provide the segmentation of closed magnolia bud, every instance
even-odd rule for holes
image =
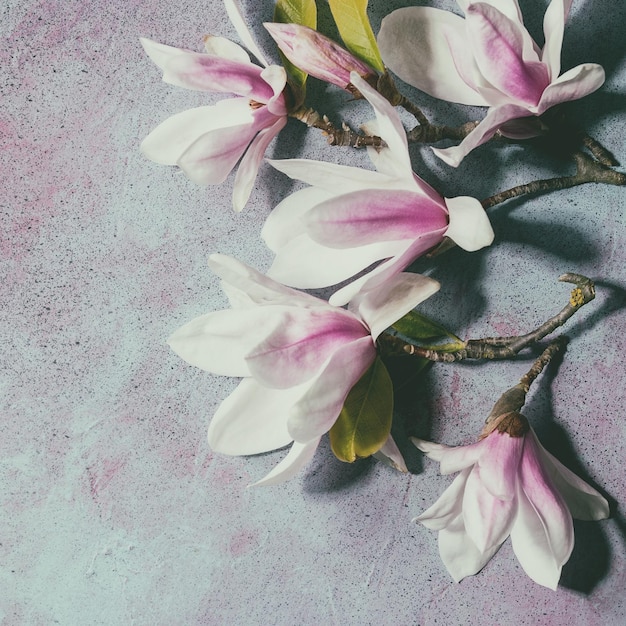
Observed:
[[[298,24],[266,23],[264,25],[286,58],[295,66],[314,77],[338,86],[349,91],[350,79],[350,73],[353,71],[366,79],[377,76],[376,72],[369,66],[355,57],[345,49],[327,37],[310,28]]]

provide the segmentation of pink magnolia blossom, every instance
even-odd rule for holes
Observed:
[[[205,42],[206,53],[198,53],[157,43],[147,39],[140,39],[147,54],[163,72],[163,81],[177,86],[200,91],[237,94],[235,98],[223,100],[212,106],[203,106],[187,110],[170,117],[154,129],[141,144],[142,151],[150,159],[163,165],[178,165],[192,181],[203,186],[222,183],[240,161],[234,184],[233,205],[236,211],[242,210],[248,200],[266,149],[271,141],[287,123],[287,107],[284,94],[286,75],[284,68],[274,65],[268,66],[246,28],[234,0],[225,0],[227,8],[243,41],[265,67],[252,63],[246,51],[238,45],[222,37],[206,37]]]
[[[609,507],[604,497],[564,466],[541,446],[534,432],[524,417],[512,412],[498,427],[477,443],[459,447],[450,447],[415,439],[416,446],[430,457],[440,462],[442,474],[461,472],[433,505],[415,519],[429,528],[439,531],[439,549],[441,557],[449,572],[457,582],[480,571],[510,534],[513,549],[524,571],[536,582],[556,590],[563,564],[568,560],[574,546],[573,518],[584,520],[599,520],[609,516]]]
[[[209,445],[216,451],[232,455],[258,454],[292,444],[289,452],[280,464],[257,484],[274,484],[289,479],[312,458],[321,436],[330,429],[338,417],[348,393],[377,357],[375,341],[382,331],[440,288],[436,281],[416,274],[399,274],[380,291],[352,302],[349,310],[332,306],[320,299],[284,286],[232,258],[222,255],[212,255],[209,260],[210,268],[222,278],[222,284],[233,310],[217,311],[198,317],[175,332],[168,341],[172,349],[187,362],[204,370],[218,374],[244,378],[236,390],[223,402],[212,419],[208,432]],[[400,466],[402,461],[392,439],[380,451]]]
[[[376,71],[335,42],[316,31],[305,26],[295,24],[265,23],[264,25],[287,59],[297,67],[314,77],[350,91],[351,80],[350,73],[355,72],[364,78],[377,77]]]
[[[391,70],[408,83],[437,98],[463,104],[490,107],[485,118],[458,146],[435,150],[436,154],[448,164],[457,166],[470,151],[489,140],[497,131],[514,138],[536,137],[540,126],[527,118],[541,115],[550,108],[561,103],[582,98],[596,90],[604,83],[605,75],[602,67],[592,63],[581,64],[562,74],[560,58],[565,22],[573,0],[552,0],[545,13],[544,26],[545,44],[541,49],[525,29],[517,0],[487,0],[475,3],[467,0],[456,0],[465,14],[465,19],[450,12],[428,7],[410,7],[394,11],[382,21],[378,42],[384,62]],[[526,118],[527,124],[521,124],[518,118]]]
[[[486,213],[477,199],[469,197],[444,198],[412,171],[405,131],[394,107],[353,71],[350,81],[371,104],[376,114],[376,133],[384,139],[388,147],[381,150],[367,149],[378,171],[302,159],[270,161],[273,166],[293,178],[309,183],[312,187],[297,191],[278,205],[269,216],[262,231],[262,237],[277,256],[267,274],[283,283],[300,288],[315,288],[333,285],[350,278],[378,261],[382,262],[335,293],[329,301],[333,304],[343,304],[360,291],[365,293],[378,287],[448,236],[466,250],[476,250],[491,243],[494,235]]]

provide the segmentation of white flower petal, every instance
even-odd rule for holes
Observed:
[[[289,432],[295,441],[305,442],[312,438],[319,437],[332,427],[340,413],[348,393],[373,362],[376,356],[376,350],[370,335],[342,346],[336,350],[321,373],[298,402],[293,407],[288,423]]]
[[[401,472],[406,473],[408,472],[404,459],[396,443],[391,434],[389,434],[388,438],[381,448],[375,453],[372,456],[378,460]]]
[[[552,0],[545,13],[544,17],[543,26],[545,41],[542,53],[542,62],[548,67],[551,80],[556,79],[559,75],[561,67],[561,52],[565,22],[571,8],[572,0]]]
[[[268,66],[268,64],[253,38],[252,34],[247,25],[241,8],[237,0],[224,0],[227,13],[241,40],[246,47],[264,66]]]
[[[267,486],[281,483],[291,478],[312,459],[319,443],[320,438],[303,443],[294,442],[287,456],[269,473],[264,478],[249,486]]]
[[[163,71],[170,60],[179,55],[189,53],[190,51],[162,44],[146,38],[140,38],[140,42],[144,50],[150,59]]]
[[[460,47],[466,46],[466,55],[473,56],[466,37],[464,19],[450,12],[427,7],[409,7],[394,11],[383,19],[377,41],[385,64],[404,81],[437,98],[468,105],[487,106],[487,102],[463,80],[457,69],[450,47],[451,42]]]
[[[254,379],[246,378],[239,385],[222,403],[209,424],[208,433],[208,443],[212,449],[223,454],[236,455],[258,454],[283,447],[293,441],[287,430],[287,419],[290,408],[305,391],[305,387],[300,386],[285,390],[269,389],[260,385]]]
[[[459,515],[438,533],[440,555],[444,564],[453,578],[457,582],[468,576],[473,575],[480,571],[492,557],[500,546],[496,546],[482,553],[467,534],[463,522],[462,516]]]
[[[206,53],[211,55],[229,59],[244,64],[251,63],[249,55],[242,47],[225,37],[209,35],[204,38],[204,45]]]
[[[471,468],[466,468],[452,482],[441,495],[437,501],[421,514],[412,520],[422,523],[428,529],[439,531],[445,528],[457,518],[462,515],[463,495],[468,477],[471,471]]]
[[[601,65],[590,63],[577,66],[566,72],[546,88],[538,105],[536,114],[540,115],[553,106],[565,102],[579,99],[595,91],[601,87],[605,80],[605,72]]]
[[[239,165],[235,179],[233,189],[233,207],[236,212],[240,212],[246,204],[249,198],[266,150],[270,143],[282,129],[286,124],[288,120],[284,117],[280,117],[272,126],[262,129],[251,142],[242,159]]]
[[[369,326],[372,337],[375,341],[383,331],[407,313],[439,290],[440,285],[437,281],[422,275],[410,273],[402,273],[392,277],[377,289],[356,296],[350,303],[349,310],[355,313]]]
[[[494,233],[486,212],[478,200],[472,197],[463,196],[450,198],[444,198],[449,214],[449,225],[445,234],[464,250],[472,252],[490,245],[494,238]]]

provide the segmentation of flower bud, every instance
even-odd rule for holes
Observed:
[[[286,58],[297,67],[314,77],[338,86],[349,91],[350,79],[350,74],[353,70],[365,79],[377,76],[376,71],[355,57],[345,49],[330,39],[310,28],[298,24],[265,23],[264,25]]]

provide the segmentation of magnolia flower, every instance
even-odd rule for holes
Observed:
[[[224,100],[213,106],[203,106],[184,111],[167,119],[151,132],[141,144],[141,149],[148,158],[160,164],[178,165],[193,182],[203,185],[218,184],[224,181],[233,168],[240,162],[234,184],[233,205],[236,211],[242,210],[249,197],[267,146],[287,123],[287,107],[283,91],[286,84],[286,74],[284,68],[274,65],[268,66],[247,30],[234,0],[225,0],[226,6],[241,38],[264,67],[252,63],[247,52],[238,45],[222,37],[206,37],[205,42],[206,53],[197,53],[157,43],[147,39],[140,39],[147,54],[163,72],[163,80],[168,83],[194,90],[237,94],[236,98]]]
[[[517,0],[487,0],[473,4],[468,0],[456,0],[465,13],[465,19],[447,11],[426,7],[410,7],[394,11],[383,20],[378,39],[381,54],[386,65],[403,80],[434,97],[463,104],[490,107],[485,118],[458,146],[434,151],[449,165],[457,166],[470,151],[489,140],[497,131],[514,138],[526,138],[538,135],[539,123],[520,124],[511,121],[540,115],[557,104],[581,98],[595,91],[603,84],[605,76],[602,66],[591,63],[582,64],[559,76],[561,69],[560,59],[565,20],[573,0],[552,0],[544,16],[545,45],[541,49],[525,29]]]
[[[439,531],[439,548],[442,559],[453,578],[458,581],[481,570],[510,534],[514,552],[526,573],[536,582],[556,590],[563,564],[568,560],[574,545],[572,517],[583,520],[599,520],[609,516],[608,502],[598,492],[570,471],[542,447],[526,419],[518,413],[508,413],[488,435],[478,442],[467,446],[451,447],[414,439],[416,446],[430,457],[441,462],[441,474],[461,472],[436,503],[415,519],[429,528]]]
[[[405,131],[394,108],[353,71],[350,81],[373,106],[377,120],[376,131],[389,146],[379,152],[368,148],[369,154],[377,168],[377,172],[323,162],[300,159],[269,161],[273,166],[291,177],[308,183],[313,186],[296,192],[279,204],[269,216],[262,231],[262,237],[277,256],[267,274],[283,283],[300,288],[314,288],[334,285],[351,277],[380,260],[384,261],[334,294],[329,301],[333,304],[344,304],[359,291],[366,293],[400,272],[418,257],[441,242],[446,235],[466,250],[472,251],[491,244],[494,232],[478,199],[468,197],[444,198],[412,171]]]
[[[297,67],[314,77],[350,91],[350,74],[353,70],[363,78],[372,78],[377,77],[376,71],[353,55],[334,41],[314,30],[305,26],[295,24],[265,23],[264,25],[287,59]]]
[[[170,337],[169,344],[175,352],[190,364],[216,374],[243,377],[243,381],[218,409],[209,426],[208,441],[213,450],[231,455],[245,455],[266,452],[293,443],[287,457],[258,484],[276,484],[291,477],[312,458],[321,436],[330,429],[338,417],[349,391],[376,359],[375,341],[382,331],[440,288],[436,281],[416,274],[399,274],[381,292],[353,301],[349,310],[331,306],[327,302],[277,283],[244,264],[224,255],[211,255],[209,266],[220,277],[233,309],[208,313],[183,326]],[[381,449],[385,456],[393,458],[397,449],[391,440]]]

